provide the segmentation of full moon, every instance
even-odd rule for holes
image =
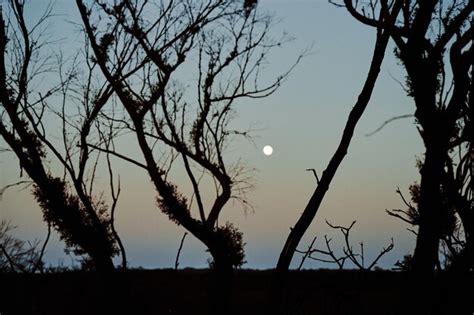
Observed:
[[[266,145],[265,147],[264,145],[263,152],[266,156],[268,156],[272,155],[273,151],[273,149],[270,145]]]

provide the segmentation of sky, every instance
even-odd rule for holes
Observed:
[[[315,177],[305,169],[314,168],[321,174],[337,146],[348,115],[356,100],[368,70],[375,36],[374,30],[358,23],[344,10],[321,0],[261,0],[258,9],[271,12],[279,20],[273,30],[276,36],[284,31],[294,38],[292,42],[274,51],[270,57],[267,72],[268,77],[280,73],[295,61],[299,54],[309,48],[311,53],[301,61],[278,91],[267,98],[238,103],[235,124],[244,128],[253,125],[257,129],[253,142],[237,142],[230,153],[244,158],[247,165],[256,169],[253,175],[255,188],[247,197],[254,206],[253,211],[244,211],[238,203],[229,203],[220,219],[231,221],[243,232],[247,263],[242,267],[260,269],[273,268],[290,229],[298,219],[316,186]],[[338,225],[348,225],[354,220],[358,220],[350,234],[354,247],[363,241],[367,263],[393,238],[395,247],[379,264],[382,268],[391,268],[398,259],[413,251],[415,238],[402,222],[386,214],[385,210],[405,207],[396,192],[397,186],[408,196],[408,186],[419,178],[414,162],[423,152],[423,146],[412,118],[394,121],[372,136],[365,136],[394,116],[412,114],[415,107],[398,82],[404,81],[404,72],[393,55],[393,45],[388,50],[373,96],[365,113],[358,124],[347,155],[336,175],[314,221],[300,245],[300,249],[305,249],[313,237],[318,236],[316,246],[322,248],[325,234],[333,239],[334,250],[341,252],[343,235],[326,227],[325,220]],[[164,268],[173,267],[180,240],[185,231],[168,220],[156,207],[154,190],[146,174],[121,161],[115,161],[116,173],[121,176],[122,192],[116,215],[116,228],[124,243],[131,267]],[[29,189],[12,188],[7,191],[0,202],[0,218],[8,219],[16,226],[15,235],[24,240],[43,240],[46,234],[46,225],[41,219],[41,211],[32,198]],[[74,38],[64,30],[71,26],[64,21],[77,19],[76,7],[69,1],[57,1],[54,7],[59,16],[50,24],[51,36],[65,35],[61,47],[67,54],[74,46]],[[206,267],[209,255],[197,240],[189,235],[185,241],[180,259],[180,267]],[[18,181],[20,172],[15,157],[2,154],[0,158],[0,187]],[[77,264],[74,257],[66,255],[57,235],[53,234],[44,259],[51,264]],[[26,16],[34,19],[41,6],[40,2],[32,2]],[[329,264],[307,261],[304,268],[331,268]],[[271,156],[264,155],[261,148],[270,144],[274,150]],[[295,255],[292,266],[298,265],[301,256]]]

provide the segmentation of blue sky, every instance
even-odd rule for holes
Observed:
[[[238,115],[234,124],[244,127],[255,126],[259,129],[253,142],[239,142],[233,148],[232,154],[244,157],[248,165],[257,169],[254,175],[256,188],[247,196],[255,206],[254,212],[245,213],[238,204],[227,206],[222,218],[233,222],[244,234],[247,256],[245,268],[273,268],[289,231],[304,208],[316,184],[314,177],[304,169],[313,167],[321,173],[338,144],[348,113],[354,104],[368,69],[375,35],[373,30],[358,23],[343,9],[337,8],[325,1],[304,1],[262,0],[259,9],[271,11],[280,22],[273,29],[275,36],[285,31],[296,39],[272,53],[267,71],[269,77],[287,68],[301,52],[311,46],[311,53],[297,66],[283,86],[273,95],[265,99],[242,101],[236,108]],[[348,225],[354,220],[358,220],[351,235],[355,246],[362,240],[366,246],[367,261],[393,237],[396,248],[382,260],[381,266],[389,268],[405,254],[413,250],[414,238],[405,225],[385,213],[385,209],[400,208],[404,205],[395,192],[398,186],[407,194],[408,186],[418,177],[414,157],[422,155],[423,147],[412,118],[395,121],[373,136],[365,137],[390,117],[413,113],[414,108],[397,81],[404,81],[404,72],[393,56],[392,47],[388,51],[373,97],[357,128],[347,156],[337,173],[316,218],[300,247],[304,248],[315,235],[321,241],[326,233],[333,238],[334,248],[340,248],[342,236],[325,226],[324,219],[339,225]],[[122,179],[122,196],[117,213],[117,229],[123,240],[132,266],[159,268],[173,266],[180,238],[184,230],[171,223],[156,207],[154,202],[155,194],[146,174],[118,161],[115,168]],[[7,192],[0,203],[0,217],[9,219],[17,226],[16,235],[24,239],[43,239],[46,233],[46,226],[41,220],[41,212],[27,191],[12,189]],[[72,26],[63,19],[73,20],[77,17],[76,8],[71,2],[57,1],[55,11],[62,14],[51,24],[52,36],[64,35],[61,47],[65,53],[70,53],[76,37],[65,31]],[[208,256],[199,242],[188,236],[181,257],[181,266],[204,267]],[[13,157],[2,155],[0,159],[0,186],[17,181],[19,173],[18,165]],[[51,263],[71,263],[71,258],[64,255],[63,246],[55,235],[47,249],[46,259]],[[274,146],[274,155],[264,156],[261,149],[266,144]],[[38,11],[40,4],[31,2],[31,19]],[[306,268],[329,267],[329,265],[307,262]],[[295,256],[295,263],[299,262],[299,257]]]

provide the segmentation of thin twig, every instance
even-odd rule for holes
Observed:
[[[396,116],[391,118],[387,120],[380,126],[378,128],[371,132],[366,134],[365,136],[368,137],[373,135],[381,130],[387,125],[392,122],[397,120],[411,117],[415,117],[414,116],[413,114],[406,114],[404,115]]]
[[[301,270],[302,267],[306,259],[310,256],[312,252],[313,246],[317,238],[316,236],[315,236],[312,241],[308,247],[308,249],[304,254],[301,260],[300,264],[297,269],[297,270]]]
[[[319,178],[315,169],[313,168],[309,168],[311,169],[306,169],[306,171],[312,171],[316,179],[318,186],[319,184]]]
[[[183,235],[182,239],[181,240],[179,248],[176,256],[175,265],[175,270],[177,270],[179,265],[179,258],[182,250],[183,244],[185,239],[188,234],[186,231]]]
[[[48,229],[47,236],[44,242],[39,256],[35,267],[33,272],[37,270],[39,267],[40,272],[42,273],[44,272],[43,263],[43,258],[45,251],[47,245],[49,241],[51,233],[51,224],[52,223],[48,222]]]
[[[26,181],[21,181],[11,184],[9,184],[1,188],[0,189],[0,201],[1,201],[4,194],[6,190],[12,187],[17,186],[24,184],[30,184],[33,182],[29,180],[24,180]]]
[[[7,259],[10,265],[12,272],[15,272],[15,268],[18,268],[20,271],[25,272],[26,272],[25,268],[19,264],[15,263],[14,261],[9,254],[6,249],[2,244],[0,244],[0,248],[2,251],[4,255]]]

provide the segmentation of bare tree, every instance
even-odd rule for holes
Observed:
[[[416,108],[415,115],[425,147],[425,152],[420,171],[421,177],[418,202],[419,224],[416,246],[413,257],[413,271],[425,274],[432,274],[438,259],[440,241],[446,228],[446,218],[453,217],[453,205],[446,206],[443,195],[443,183],[450,160],[449,153],[461,142],[472,143],[472,128],[465,128],[461,134],[458,123],[469,112],[468,105],[473,99],[469,96],[473,87],[472,71],[474,60],[474,27],[473,23],[474,13],[474,1],[454,1],[448,2],[431,0],[429,1],[404,1],[401,15],[391,34],[397,48],[396,55],[401,61],[406,71],[406,92],[414,101]],[[345,1],[344,5],[355,19],[369,26],[380,28],[384,21],[378,18],[370,9],[371,2],[368,7],[355,1]],[[462,224],[469,230],[472,225],[472,216]]]
[[[89,5],[77,0],[84,27],[102,74],[109,83],[126,112],[123,117],[103,115],[104,123],[112,125],[123,134],[132,132],[145,161],[143,162],[123,154],[119,148],[112,150],[103,147],[97,148],[146,170],[158,194],[157,205],[173,222],[182,226],[206,246],[212,257],[211,266],[214,271],[217,312],[222,312],[229,298],[233,268],[242,266],[245,257],[241,232],[231,223],[218,222],[224,208],[232,197],[246,205],[245,192],[251,189],[251,173],[240,160],[233,160],[226,152],[234,136],[249,136],[246,131],[232,129],[230,122],[234,115],[234,107],[237,101],[244,98],[260,98],[272,95],[289,73],[284,73],[274,80],[266,83],[259,78],[270,50],[283,42],[269,38],[270,17],[259,13],[255,1],[145,1],[141,2],[119,1],[112,2],[94,1]],[[171,179],[179,162],[193,189],[188,197]],[[209,193],[209,186],[214,187],[214,193]]]
[[[27,23],[24,16],[25,6],[23,1],[11,0],[0,21],[0,134],[20,162],[20,174],[26,173],[33,182],[33,195],[43,211],[44,220],[56,230],[67,245],[67,249],[78,255],[85,255],[84,262],[89,262],[99,271],[109,271],[114,269],[112,258],[118,251],[107,204],[100,194],[93,195],[93,187],[99,156],[97,152],[93,153],[86,144],[92,135],[97,139],[97,134],[93,132],[95,119],[112,94],[112,88],[106,85],[94,86],[91,76],[86,74],[95,66],[89,62],[83,82],[76,81],[82,75],[77,69],[77,63],[73,60],[70,69],[66,69],[66,63],[61,54],[52,57],[43,51],[51,42],[41,37],[45,27],[45,23],[51,15],[52,9],[49,5],[44,14],[36,24]],[[50,74],[54,71],[59,73],[59,82],[46,88],[42,81],[45,75]],[[53,169],[57,166],[49,161],[58,162],[63,170],[60,175],[53,175]],[[115,206],[118,193],[113,193]],[[56,140],[59,134],[61,141]]]
[[[387,246],[382,248],[375,258],[374,258],[367,267],[364,259],[366,259],[364,251],[364,243],[360,241],[360,251],[358,254],[353,248],[350,241],[350,232],[357,221],[353,221],[349,227],[340,226],[336,226],[326,221],[326,224],[333,229],[338,230],[341,232],[344,238],[344,245],[342,249],[343,255],[337,256],[331,244],[332,239],[326,235],[324,236],[326,249],[316,248],[314,244],[316,240],[316,236],[305,251],[299,250],[295,251],[303,255],[298,270],[301,269],[306,259],[311,259],[319,262],[336,264],[339,269],[343,269],[346,261],[351,261],[357,269],[364,271],[368,271],[372,270],[383,256],[392,250],[394,246],[393,239],[391,241]]]
[[[278,276],[283,280],[288,270],[295,252],[304,234],[312,222],[320,206],[322,201],[337,170],[347,153],[356,125],[364,112],[369,102],[372,93],[384,58],[386,49],[394,23],[398,16],[402,5],[400,1],[388,1],[384,0],[373,3],[374,7],[380,8],[378,16],[380,23],[377,32],[376,41],[372,59],[368,74],[365,82],[357,101],[351,111],[347,121],[339,144],[336,150],[320,178],[317,175],[316,171],[313,170],[317,180],[317,186],[302,214],[295,225],[291,230],[280,254],[276,269]]]

